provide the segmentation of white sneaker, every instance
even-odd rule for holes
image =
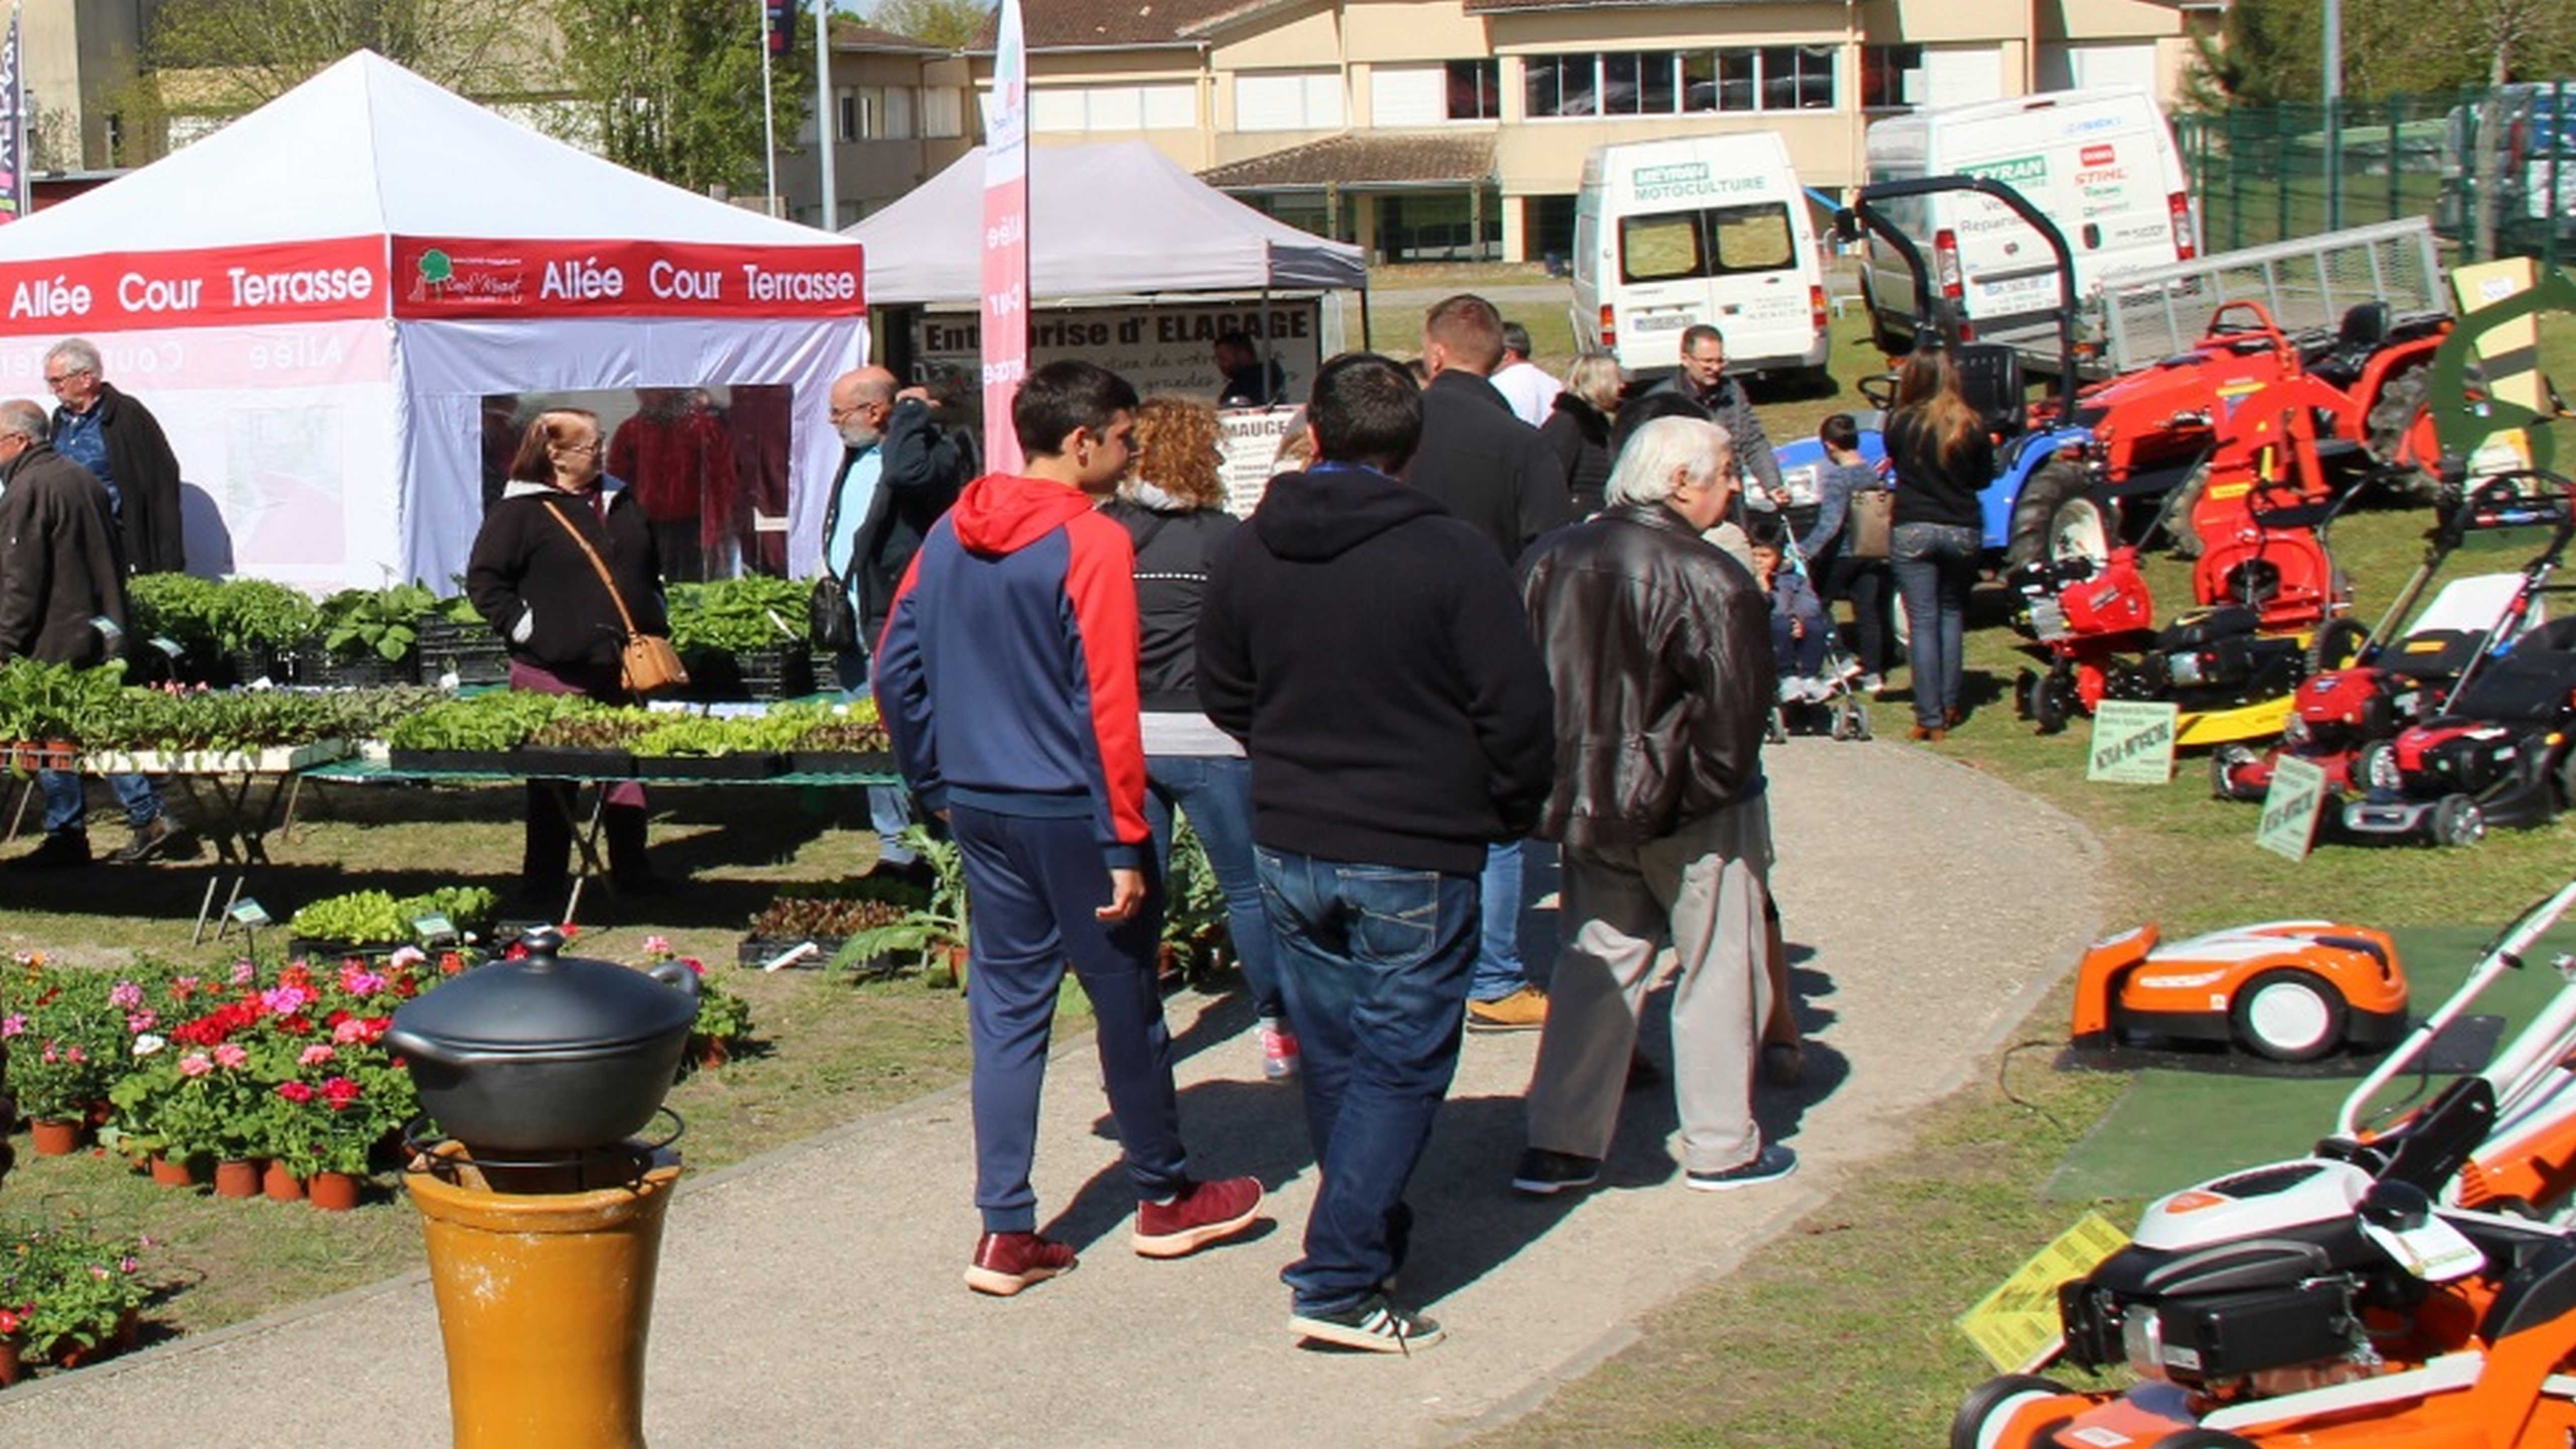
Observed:
[[[1857,687],[1862,691],[1874,697],[1879,695],[1884,687],[1884,681],[1881,675],[1874,673],[1863,673]]]

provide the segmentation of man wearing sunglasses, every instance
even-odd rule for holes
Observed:
[[[44,359],[44,378],[57,403],[52,420],[54,450],[88,470],[106,488],[122,532],[125,558],[132,573],[184,572],[179,465],[157,420],[140,402],[106,382],[98,349],[84,338],[70,338],[53,345]]]

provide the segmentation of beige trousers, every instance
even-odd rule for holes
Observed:
[[[1762,1147],[1751,1104],[1759,1038],[1771,991],[1764,968],[1763,906],[1771,843],[1766,797],[1756,796],[1640,847],[1564,850],[1563,908],[1572,928],[1557,959],[1536,1070],[1527,1101],[1529,1146],[1593,1158],[1605,1157],[1613,1136],[1638,1030],[1639,1013],[1661,948],[1669,941],[1678,972],[1671,1015],[1675,1095],[1686,1171],[1722,1172],[1750,1161]]]

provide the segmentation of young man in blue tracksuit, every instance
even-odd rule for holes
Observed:
[[[969,484],[925,539],[903,578],[876,653],[874,688],[904,775],[927,807],[945,814],[962,854],[971,902],[969,1011],[981,1234],[965,1279],[975,1291],[1006,1297],[1076,1265],[1071,1247],[1038,1235],[1030,1176],[1053,1010],[1068,961],[1093,1004],[1106,1091],[1140,1205],[1131,1245],[1145,1257],[1177,1257],[1240,1232],[1255,1222],[1263,1191],[1249,1176],[1200,1184],[1188,1176],[1154,963],[1163,910],[1158,883],[1149,881],[1138,685],[1139,630],[1128,534],[1093,508],[1128,470],[1136,392],[1119,377],[1087,362],[1063,361],[1039,369],[1022,385],[1011,410],[1026,476],[989,475]]]

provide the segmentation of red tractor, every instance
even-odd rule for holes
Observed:
[[[2424,475],[2439,455],[2430,417],[2424,406],[2431,358],[2451,328],[2447,316],[2421,317],[2392,329],[2386,302],[2364,302],[2348,310],[2331,341],[2308,341],[2285,334],[2261,302],[2237,299],[2218,306],[2198,343],[2187,351],[2088,387],[2077,396],[2073,424],[2092,429],[2100,443],[2104,490],[2113,501],[2170,495],[2159,516],[2179,552],[2192,556],[2202,537],[2188,524],[2216,453],[2230,441],[2248,403],[2260,394],[2261,413],[2272,414],[2292,405],[2306,410],[2322,443],[2360,450],[2360,460],[2380,476]],[[2045,537],[2065,537],[2067,521],[2058,511],[2078,500],[2039,497],[2035,489],[2021,499]],[[2105,553],[2116,520],[2101,519]]]

